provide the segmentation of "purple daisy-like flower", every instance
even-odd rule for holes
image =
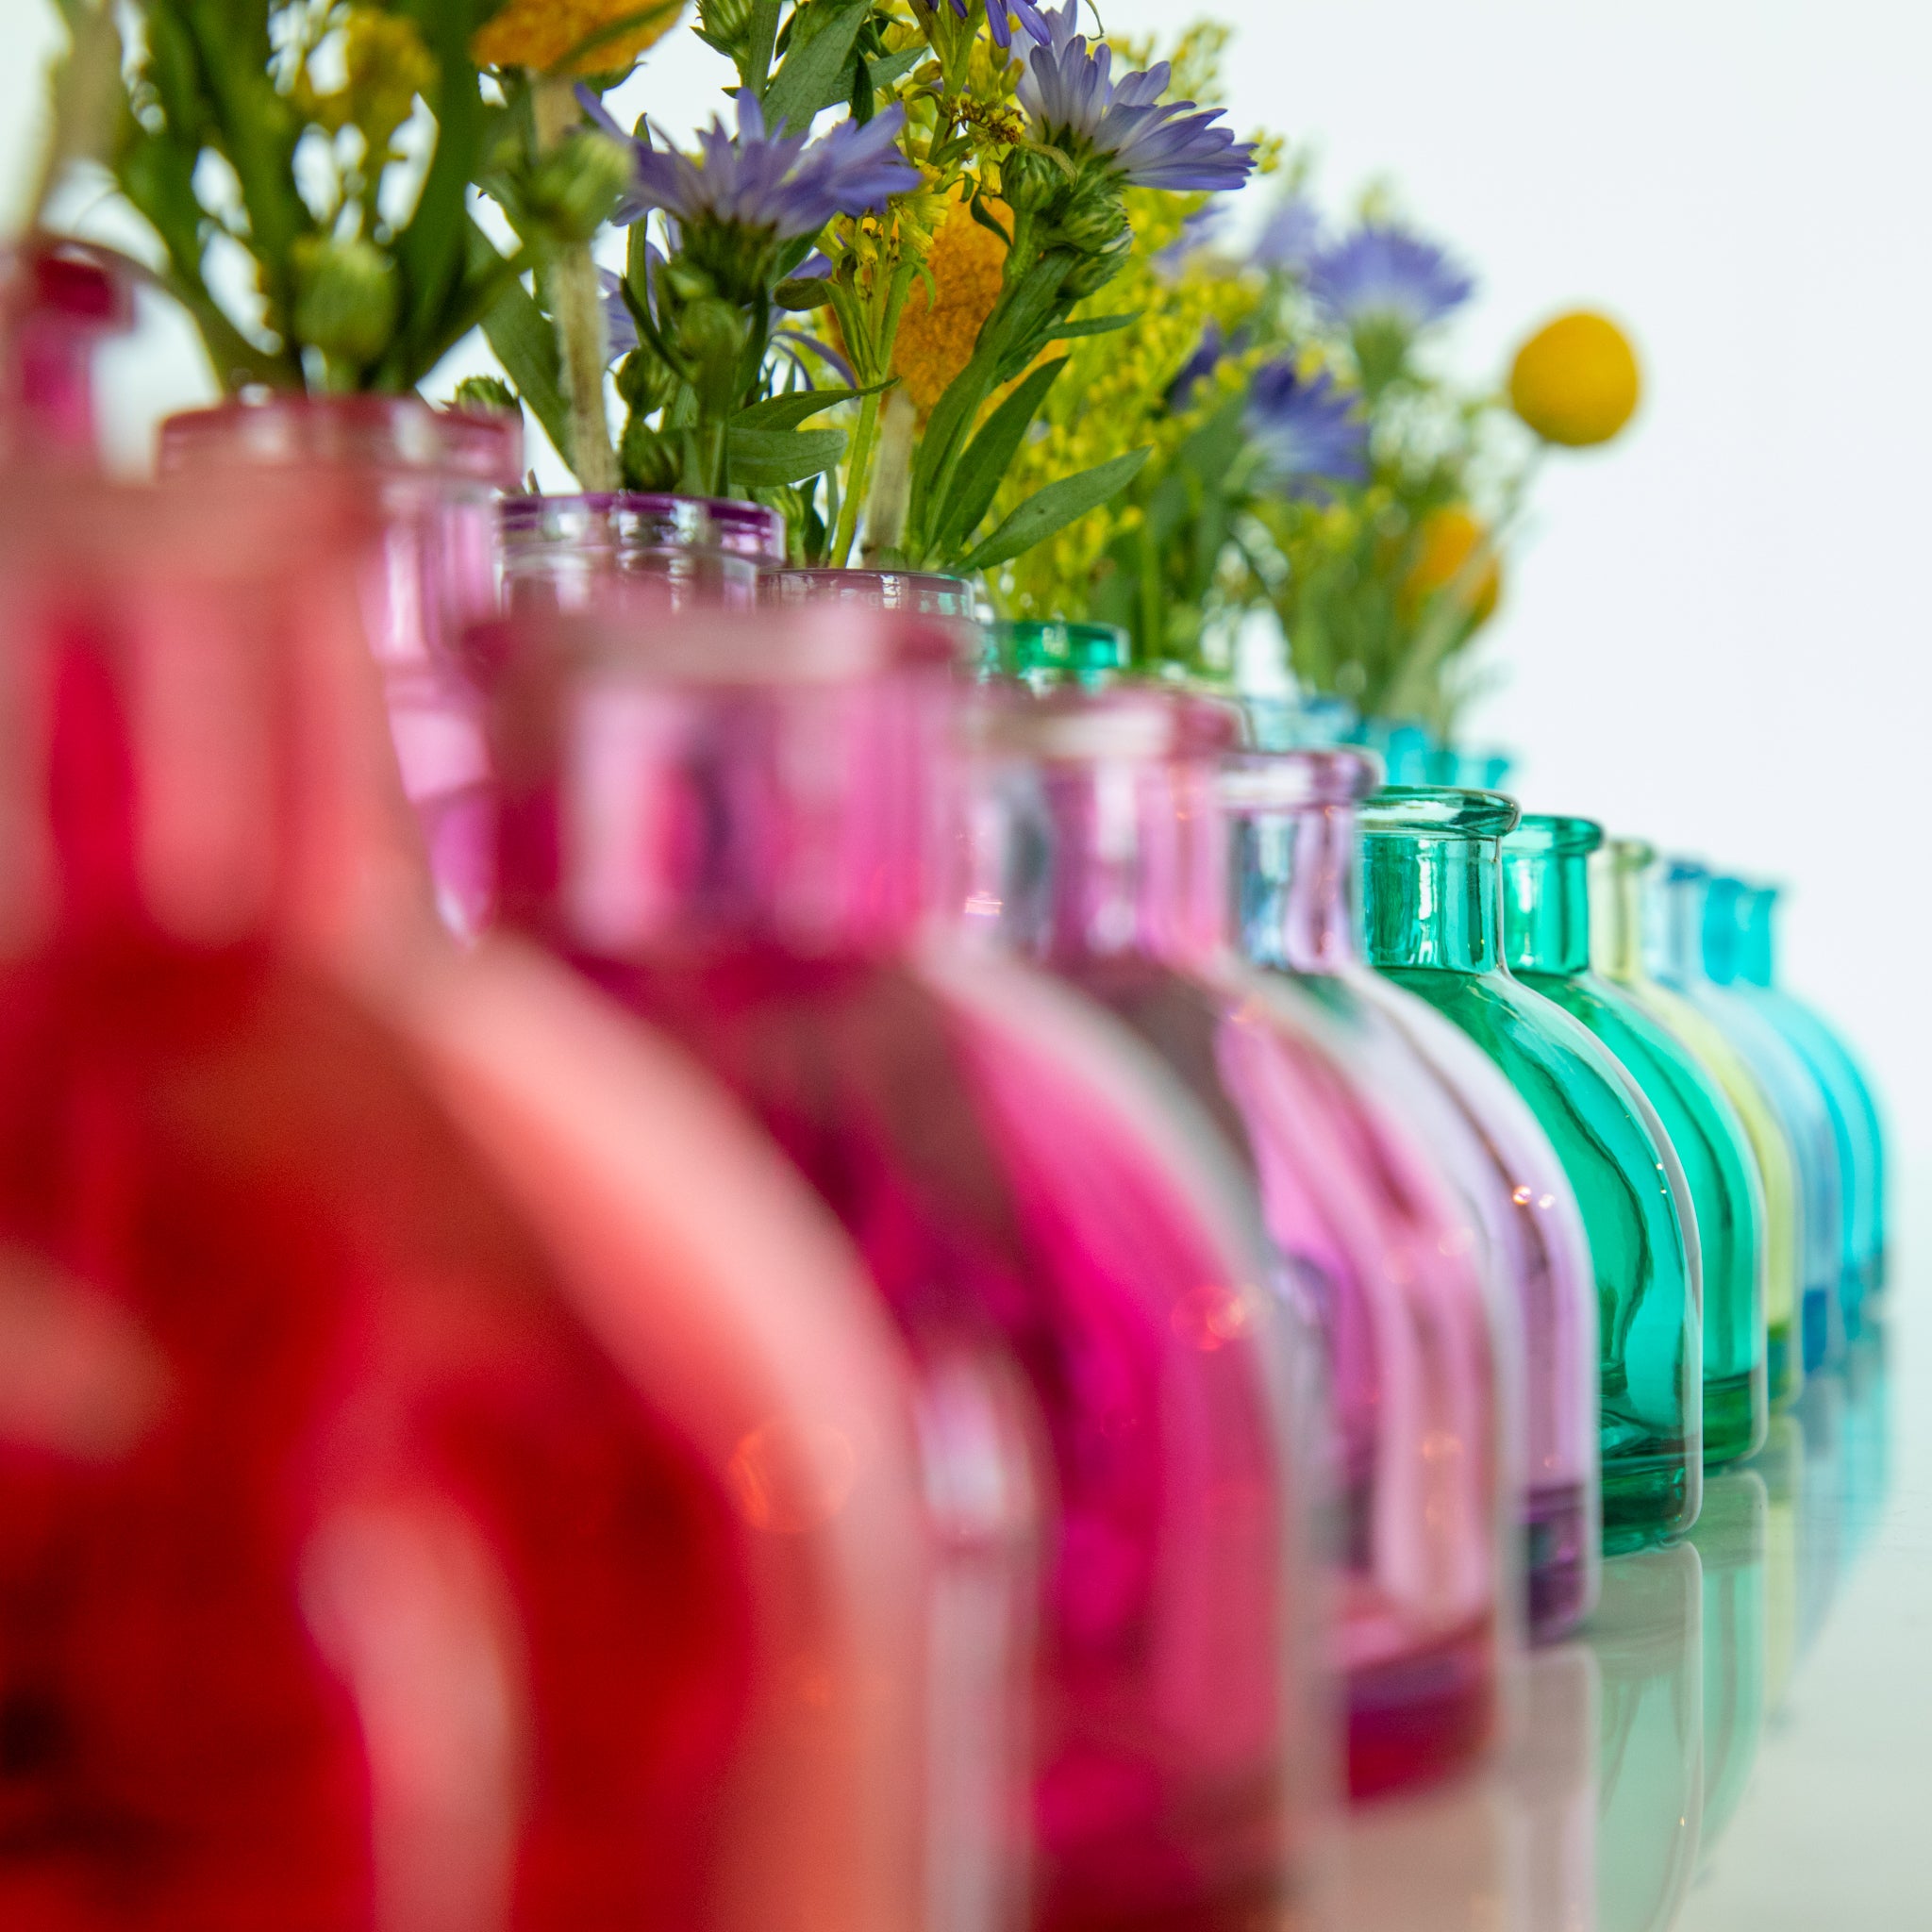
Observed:
[[[1291,359],[1265,363],[1252,378],[1245,418],[1248,433],[1261,458],[1263,475],[1270,483],[1293,494],[1324,494],[1324,485],[1368,480],[1368,430],[1353,397],[1339,391],[1329,371],[1304,377]]]
[[[1077,0],[1067,0],[1059,13],[1045,16],[1049,36],[1032,50],[1016,92],[1039,139],[1078,156],[1090,154],[1103,158],[1119,180],[1127,185],[1175,191],[1222,191],[1241,187],[1253,170],[1254,144],[1237,142],[1217,109],[1199,109],[1193,102],[1161,103],[1172,74],[1169,62],[1111,80],[1111,50],[1104,44],[1091,50],[1077,30]]]
[[[736,94],[738,130],[731,132],[717,119],[697,136],[697,158],[627,136],[586,89],[578,94],[604,130],[633,148],[633,192],[616,219],[628,224],[658,208],[687,227],[707,222],[771,236],[779,242],[818,233],[836,214],[857,215],[881,207],[891,195],[918,189],[923,177],[896,148],[905,110],[895,104],[864,125],[847,120],[818,139],[788,133],[782,123],[768,130],[759,102],[748,90]]]
[[[1011,17],[1017,16],[1024,29],[1039,42],[1044,43],[1050,40],[1050,31],[1045,21],[1031,0],[988,0],[987,20],[992,40],[1003,51],[1011,48]],[[969,15],[971,0],[950,0],[957,18],[964,19]]]
[[[1306,272],[1320,254],[1322,217],[1313,204],[1301,196],[1293,196],[1280,203],[1269,217],[1252,248],[1252,259],[1260,268],[1299,274]]]
[[[1218,366],[1228,347],[1224,334],[1218,322],[1210,318],[1195,349],[1177,373],[1169,386],[1166,396],[1167,407],[1172,410],[1179,410],[1187,407],[1197,385]]]
[[[1392,325],[1410,337],[1460,306],[1474,291],[1474,281],[1439,246],[1393,226],[1367,223],[1343,241],[1317,254],[1307,268],[1307,286],[1318,303],[1339,323],[1352,330],[1374,325]]]

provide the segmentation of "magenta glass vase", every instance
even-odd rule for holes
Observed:
[[[0,441],[9,460],[22,463],[56,462],[91,470],[97,467],[100,454],[94,375],[94,362],[104,341],[133,327],[133,266],[110,251],[63,238],[37,236],[19,243],[0,265]]]
[[[1107,1020],[1052,983],[1015,968],[974,969],[928,937],[927,912],[954,867],[943,814],[954,629],[856,608],[816,608],[741,621],[715,611],[650,625],[525,623],[494,645],[505,912],[631,1011],[670,1032],[734,1091],[841,1218],[919,1363],[933,1531],[952,1557],[941,1590],[958,1668],[981,1668],[1004,1648],[1033,1658],[1034,1709],[1009,1815],[1033,1876],[1027,1923],[1041,1927],[1229,1927],[1294,1916],[1303,1854],[1297,1785],[1320,1753],[1291,1641],[1309,1581],[1292,1548],[1299,1503],[1274,1324],[1243,1224],[1223,1205],[1227,1183],[1162,1106],[1160,1080]]]
[[[1334,1411],[1331,1451],[1341,1549],[1334,1658],[1346,1679],[1350,1790],[1358,1796],[1442,1776],[1477,1757],[1492,1733],[1500,1651],[1512,1597],[1501,1549],[1505,1480],[1501,1382],[1509,1370],[1475,1254],[1478,1238],[1419,1144],[1352,1068],[1321,1003],[1300,988],[1245,971],[1228,941],[1229,830],[1216,795],[1218,762],[1239,722],[1224,705],[1126,687],[1093,692],[990,686],[981,703],[972,842],[976,863],[965,921],[1003,952],[1043,965],[1118,1016],[1158,1053],[1240,1158],[1270,1243],[1272,1292],[1320,1334]]]
[[[432,409],[415,397],[276,395],[177,415],[161,425],[159,458],[163,475],[196,480],[225,466],[338,481],[361,495],[375,522],[361,577],[362,623],[382,677],[402,783],[422,829],[440,911],[453,932],[473,938],[489,920],[491,836],[487,746],[479,695],[462,664],[458,643],[466,626],[493,613],[496,604],[494,496],[518,479],[522,425],[508,414]]]
[[[1594,1604],[1599,1584],[1596,1292],[1581,1215],[1556,1152],[1523,1102],[1487,1058],[1424,1002],[1367,969],[1359,957],[1356,808],[1379,781],[1372,758],[1341,747],[1231,756],[1223,765],[1222,798],[1235,828],[1236,900],[1243,952],[1258,967],[1291,979],[1331,1022],[1350,1064],[1388,1111],[1418,1131],[1449,1179],[1516,1319],[1524,1369],[1512,1401],[1520,1419],[1522,1485],[1518,1504],[1529,1632],[1543,1641],[1575,1629]]]
[[[381,705],[354,614],[350,527],[326,487],[230,479],[158,494],[60,484],[0,482],[4,859],[0,903],[0,1923],[25,1927],[314,1925],[360,1932],[597,1925],[738,1932],[803,1922],[896,1932],[924,1922],[927,1852],[926,1551],[905,1362],[830,1220],[713,1086],[548,961],[505,946],[458,961],[394,875],[409,841],[389,830]]]

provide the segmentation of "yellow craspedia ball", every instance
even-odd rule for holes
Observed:
[[[672,29],[683,14],[685,0],[665,0],[658,8],[635,0],[508,0],[472,38],[471,56],[479,66],[522,67],[539,73],[552,70],[577,47],[587,48],[565,71],[576,75],[610,74],[627,69],[640,55]]]
[[[1430,511],[1422,524],[1414,555],[1400,593],[1402,614],[1412,621],[1430,597],[1458,583],[1489,541],[1487,525],[1464,506],[1451,505]],[[1458,592],[1464,612],[1478,625],[1492,616],[1500,599],[1502,581],[1500,559],[1491,552]]]
[[[979,330],[998,299],[1008,250],[1001,237],[974,220],[963,195],[957,192],[938,228],[925,265],[932,283],[930,291],[923,278],[914,282],[901,314],[893,352],[893,370],[924,419],[971,358]]]
[[[1641,377],[1634,347],[1618,325],[1597,312],[1579,310],[1558,317],[1528,339],[1519,349],[1509,377],[1509,398],[1515,412],[1535,433],[1549,442],[1570,447],[1594,446],[1613,439],[1633,416],[1641,398]]]

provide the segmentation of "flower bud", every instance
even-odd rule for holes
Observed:
[[[1062,297],[1074,302],[1090,296],[1112,280],[1125,265],[1131,252],[1131,234],[1123,232],[1110,246],[1100,252],[1082,255],[1074,263],[1061,286]]]
[[[708,413],[721,414],[729,408],[738,386],[739,369],[749,331],[745,319],[726,301],[713,297],[695,302],[687,308],[679,321],[679,345],[697,366],[693,386],[698,391],[700,407]]]
[[[622,479],[626,490],[664,492],[675,488],[678,479],[678,458],[674,442],[645,422],[634,413],[625,425],[619,452]]]
[[[640,414],[648,414],[663,407],[669,400],[676,385],[676,378],[651,349],[641,346],[629,352],[619,364],[614,377],[618,392],[629,409]]]
[[[515,391],[503,379],[487,375],[473,375],[464,378],[458,384],[452,398],[452,408],[475,412],[521,413],[521,404]]]
[[[539,162],[530,179],[527,193],[528,206],[558,242],[588,242],[613,213],[632,181],[632,160],[627,149],[602,133],[581,129]]]
[[[748,44],[753,12],[752,0],[701,0],[699,11],[701,32],[715,44],[731,51]]]
[[[394,266],[376,245],[362,238],[345,240],[308,237],[298,242],[291,252],[296,291],[292,318],[293,332],[299,342],[316,348],[328,359],[359,371],[377,360],[393,335],[400,313],[400,293]]]
[[[1067,244],[1084,254],[1099,255],[1112,251],[1128,232],[1129,224],[1124,205],[1118,192],[1107,181],[1090,176],[1081,182],[1057,222],[1058,232]]]
[[[1069,188],[1069,175],[1052,158],[1036,150],[1016,147],[1001,162],[1001,198],[1011,208],[1035,212]]]

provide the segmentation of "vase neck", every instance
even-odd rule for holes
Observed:
[[[1506,960],[1512,972],[1566,976],[1586,971],[1590,964],[1590,856],[1602,842],[1601,829],[1589,821],[1527,814],[1501,845],[1501,882]]]
[[[1660,976],[1675,984],[1692,986],[1707,981],[1705,931],[1711,876],[1700,867],[1666,859],[1655,883],[1657,915],[1652,934],[1652,965]]]
[[[1256,963],[1287,972],[1316,974],[1339,972],[1358,961],[1357,803],[1374,785],[1374,764],[1359,751],[1328,749],[1240,756],[1224,761],[1220,794],[1230,824],[1237,938],[1242,953]]]
[[[1775,982],[1775,919],[1778,891],[1774,887],[1755,886],[1746,890],[1741,902],[1742,921],[1740,964],[1740,976],[1749,984],[1770,989]]]
[[[1747,889],[1737,879],[1719,876],[1709,878],[1704,899],[1701,939],[1705,972],[1713,983],[1726,987],[1746,979],[1745,902],[1748,896]]]
[[[1652,848],[1637,841],[1610,840],[1591,861],[1590,906],[1591,955],[1595,969],[1610,981],[1624,985],[1641,985],[1648,976],[1645,954],[1645,876],[1655,858]]]
[[[1503,962],[1498,841],[1491,839],[1373,835],[1365,840],[1363,878],[1365,951],[1369,964],[1377,968],[1413,967],[1470,974],[1493,973]]]

